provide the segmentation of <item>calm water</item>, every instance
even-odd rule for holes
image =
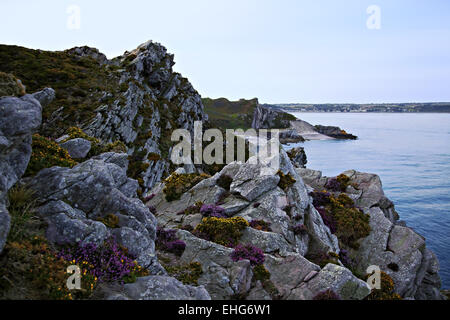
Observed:
[[[437,254],[441,265],[440,273],[444,288],[450,289],[450,114],[440,114],[344,113],[293,113],[299,118],[313,124],[331,125],[338,126],[350,133],[357,135],[360,140],[352,141],[309,141],[298,145],[304,146],[308,159],[307,167],[322,171],[325,176],[334,176],[349,169],[378,174],[381,178],[386,196],[394,202],[401,219],[427,239],[427,246]]]

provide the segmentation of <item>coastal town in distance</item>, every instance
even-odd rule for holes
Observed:
[[[302,103],[281,104],[271,105],[270,107],[289,112],[375,112],[406,113],[450,113],[450,102],[433,102],[431,103],[391,103],[369,104],[300,104]]]

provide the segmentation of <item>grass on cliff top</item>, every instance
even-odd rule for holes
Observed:
[[[90,57],[79,58],[66,52],[54,52],[29,49],[17,46],[0,45],[0,71],[12,74],[23,82],[29,94],[47,87],[55,89],[57,98],[43,110],[43,121],[48,120],[52,113],[63,106],[63,117],[50,127],[44,129],[43,134],[55,137],[71,126],[82,124],[95,115],[94,110],[101,104],[100,99],[103,91],[120,92],[119,80],[115,73],[108,71],[108,67],[100,65],[97,61]]]
[[[258,100],[256,99],[248,100],[242,99],[238,101],[230,101],[224,98],[215,99],[205,98],[202,101],[205,108],[205,113],[208,114],[211,124],[215,127],[227,129],[247,129],[251,128],[254,111],[258,104]]]

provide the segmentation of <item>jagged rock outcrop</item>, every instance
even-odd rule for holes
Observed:
[[[179,74],[173,72],[174,59],[173,55],[167,53],[166,48],[156,43],[148,42],[143,44],[136,49],[110,61],[110,64],[115,65],[120,78],[119,82],[123,90],[117,97],[105,91],[104,100],[112,102],[102,104],[95,110],[96,116],[91,122],[85,125],[86,133],[108,142],[119,140],[123,141],[128,147],[130,155],[144,164],[143,170],[136,178],[142,178],[141,185],[147,190],[155,185],[170,170],[169,157],[171,150],[170,133],[177,128],[188,129],[192,134],[194,126],[194,121],[201,121],[205,119],[201,97],[188,81]]]
[[[40,101],[46,104],[50,98],[43,99],[47,96],[46,92],[54,95],[53,89],[48,89],[43,92],[37,93],[33,95],[25,95],[21,98],[13,97],[8,97],[0,98],[0,252],[2,251],[10,226],[10,218],[7,209],[8,205],[7,192],[23,175],[29,162],[31,154],[31,150],[32,134],[38,129],[41,124],[42,118],[42,107]]]
[[[355,277],[349,269],[333,264],[328,264],[318,273],[306,282],[301,284],[299,287],[293,290],[293,294],[297,300],[309,300],[313,299],[317,292],[322,292],[326,290],[331,290],[337,294],[342,300],[360,300],[366,297],[370,293],[370,289],[367,283]]]
[[[37,213],[48,223],[47,236],[48,240],[57,244],[75,244],[79,242],[100,244],[112,235],[118,243],[128,249],[129,253],[136,257],[139,264],[148,269],[153,274],[164,273],[155,256],[156,221],[150,210],[136,197],[138,182],[126,176],[128,162],[126,154],[106,153],[82,163],[72,168],[51,167],[40,172],[28,182],[28,186],[35,191],[38,204]],[[117,225],[108,227],[100,221],[109,215],[117,216]]]
[[[280,173],[259,163],[252,163],[252,158],[246,164],[231,163],[213,177],[203,180],[181,196],[180,200],[169,202],[165,199],[164,188],[164,181],[151,191],[152,199],[146,204],[154,209],[160,227],[178,229],[182,227],[195,228],[202,220],[202,214],[184,214],[184,210],[200,201],[205,204],[214,204],[221,201],[220,205],[229,217],[242,217],[248,221],[255,220],[263,220],[270,223],[272,232],[267,232],[250,228],[245,229],[239,242],[246,244],[251,244],[263,250],[266,256],[265,266],[272,275],[271,280],[277,291],[277,297],[294,299],[298,296],[292,293],[312,271],[319,272],[321,268],[303,257],[310,251],[323,250],[339,253],[338,240],[323,223],[320,216],[313,206],[306,187],[285,152],[281,151],[280,172],[293,178],[292,185],[280,187]],[[204,284],[213,299],[228,299],[235,296],[246,296],[250,298],[272,298],[271,293],[267,292],[260,284],[252,282],[252,272],[247,260],[236,263],[231,260],[230,255],[233,250],[212,242],[198,238],[187,231],[179,230],[177,236],[187,244],[181,260],[185,263],[200,262],[204,271],[198,282]],[[217,184],[221,176],[228,176],[232,178],[229,191],[224,189]],[[302,234],[294,233],[294,226],[304,224],[309,232]]]
[[[257,129],[282,129],[290,127],[290,121],[295,120],[295,117],[283,111],[276,110],[267,106],[259,105],[255,109],[253,116],[252,128]]]
[[[300,168],[305,168],[307,163],[307,157],[305,151],[303,147],[298,147],[290,149],[287,153],[288,155],[295,167]]]
[[[169,159],[172,146],[171,137],[173,130],[180,128],[192,130],[196,120],[203,121],[207,119],[200,96],[187,79],[173,71],[174,57],[162,45],[149,41],[119,57],[109,60],[95,48],[79,47],[64,51],[53,52],[34,50],[13,46],[0,45],[0,72],[9,73],[22,80],[29,90],[38,91],[43,83],[53,86],[58,94],[53,102],[44,111],[40,135],[57,139],[68,132],[69,127],[80,127],[90,136],[100,139],[104,143],[120,141],[126,144],[127,152],[130,157],[130,173],[139,183],[144,192],[173,171]]]
[[[356,140],[358,138],[357,137],[351,134],[349,134],[340,128],[339,127],[331,126],[316,125],[315,127],[319,133],[320,133],[333,138],[338,139]]]
[[[439,265],[437,258],[425,245],[425,239],[403,223],[399,221],[399,216],[395,209],[394,205],[384,194],[380,178],[376,174],[363,173],[352,170],[342,173],[350,178],[350,183],[346,190],[346,194],[355,201],[356,206],[360,207],[364,212],[369,214],[371,231],[368,237],[361,239],[357,250],[351,250],[351,255],[356,263],[356,271],[363,274],[370,265],[377,265],[393,279],[397,293],[406,298],[429,299],[441,299],[442,297],[439,291],[441,285],[438,273]],[[316,190],[323,190],[330,178],[324,177],[320,172],[308,169],[296,169],[306,183]]]

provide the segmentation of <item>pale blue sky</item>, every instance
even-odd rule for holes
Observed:
[[[262,103],[304,102],[308,103],[450,101],[450,1],[446,0],[309,0],[167,0],[161,1],[51,0],[0,0],[0,43],[13,44],[42,49],[59,50],[81,45],[97,47],[109,57],[116,56],[150,39],[162,43],[175,55],[175,70],[187,77],[203,97],[226,97],[232,99],[258,97]],[[68,15],[65,10],[72,4],[81,7],[81,30],[69,30],[66,26]],[[381,30],[370,30],[365,26],[369,16],[366,12],[368,5],[378,5],[381,10]]]

